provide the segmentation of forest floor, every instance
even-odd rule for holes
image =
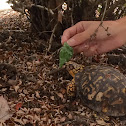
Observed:
[[[107,121],[103,120],[100,115],[94,116],[97,114],[92,110],[91,110],[82,104],[78,97],[73,100],[69,100],[66,93],[66,85],[70,82],[71,78],[67,71],[64,69],[54,72],[54,71],[58,70],[59,59],[57,51],[52,53],[47,53],[46,47],[48,46],[48,42],[45,46],[44,40],[39,39],[31,32],[30,28],[30,24],[26,17],[21,15],[13,10],[5,10],[0,12],[0,95],[1,93],[0,100],[1,100],[0,107],[0,126],[102,126],[122,126],[126,125],[125,118],[122,122],[119,118],[111,118]],[[89,58],[85,58],[82,54],[78,54],[78,56],[76,56],[71,60],[84,64],[89,64],[94,63],[96,64],[107,63],[108,57],[107,59],[105,54],[97,57]],[[119,66],[119,62],[116,60],[112,60],[110,55],[110,63],[109,64],[118,69],[125,74],[125,69]],[[115,50],[115,53],[120,52],[122,57],[123,50]],[[10,109],[8,112],[8,107]]]

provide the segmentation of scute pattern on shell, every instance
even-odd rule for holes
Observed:
[[[82,71],[78,72],[75,76],[75,84],[77,87],[77,93],[80,98],[81,98],[82,102],[90,108],[98,112],[102,112],[109,116],[124,116],[126,113],[126,77],[121,73],[117,70],[111,67],[107,66],[101,66],[91,65],[93,66],[88,66],[83,69]]]

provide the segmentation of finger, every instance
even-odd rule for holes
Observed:
[[[91,46],[88,50],[84,51],[83,52],[85,56],[90,57],[88,56],[98,55],[99,53],[97,49],[98,49],[98,45],[93,45],[95,46]]]
[[[87,43],[84,43],[78,46],[74,47],[74,51],[75,53],[84,52],[84,55],[87,56],[91,56],[97,54],[97,50],[98,46],[97,42],[91,42],[93,43],[89,42],[85,42]]]
[[[86,40],[87,42],[90,38],[92,30],[91,32],[89,28],[88,30],[85,31],[77,34],[75,35],[67,41],[68,44],[73,47],[78,45],[82,45],[80,44],[85,43]]]
[[[73,46],[74,52],[75,53],[79,53],[85,51],[89,49],[89,43],[87,42],[85,42],[81,44],[74,47]]]
[[[80,22],[78,23],[64,31],[61,41],[63,45],[64,43],[65,42],[76,34],[83,32],[85,30],[83,24],[83,22]]]
[[[115,49],[122,46],[124,43],[122,39],[121,40],[118,36],[113,38],[112,36],[110,39],[97,42],[98,43],[94,45],[90,45],[89,49],[85,50],[78,49],[79,51],[83,51],[85,56],[91,56],[105,53]]]
[[[97,54],[102,54],[110,51],[116,49],[120,47],[124,44],[123,39],[117,36],[115,37],[111,37],[110,39],[101,41],[102,42],[99,42],[98,48],[96,50]]]

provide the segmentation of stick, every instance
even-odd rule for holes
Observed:
[[[108,26],[106,29],[103,25],[103,22],[105,15],[107,7],[108,1],[109,0],[106,0],[105,8],[103,14],[101,21],[99,25],[95,31],[90,37],[90,39],[91,41],[95,39],[98,31],[99,27],[103,27],[105,31],[106,31],[108,36],[111,35],[108,31]]]
[[[54,27],[52,31],[52,32],[49,42],[49,46],[47,50],[49,52],[52,46],[53,38],[53,36],[56,34],[54,34],[58,24],[58,22]]]
[[[38,8],[46,10],[49,12],[50,12],[50,14],[54,15],[54,12],[50,9],[44,6],[32,4],[32,6],[38,7]]]

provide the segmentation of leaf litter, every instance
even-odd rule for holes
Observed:
[[[53,70],[58,69],[58,59],[55,58],[55,55],[49,54],[48,55],[41,49],[38,47],[44,42],[39,40],[28,32],[30,25],[25,16],[20,19],[20,14],[11,10],[8,14],[6,11],[6,14],[0,13],[0,22],[2,22],[2,27],[0,31],[0,64],[4,64],[4,67],[0,67],[0,94],[1,92],[0,101],[0,119],[3,115],[7,115],[7,117],[1,121],[2,125],[13,126],[22,126],[20,125],[27,126],[98,126],[103,125],[107,126],[107,125],[111,126],[115,125],[125,125],[126,123],[117,120],[116,118],[116,123],[111,120],[108,122],[104,122],[99,115],[96,119],[94,116],[94,112],[81,104],[80,100],[76,99],[72,101],[67,97],[66,92],[66,86],[69,80],[71,79],[67,71],[63,69],[63,70],[53,74],[48,75],[49,72]],[[77,59],[75,58],[72,59],[82,63],[82,59],[89,63],[92,59],[87,59],[80,54]],[[11,31],[11,29],[16,30],[18,29],[20,31]]]

